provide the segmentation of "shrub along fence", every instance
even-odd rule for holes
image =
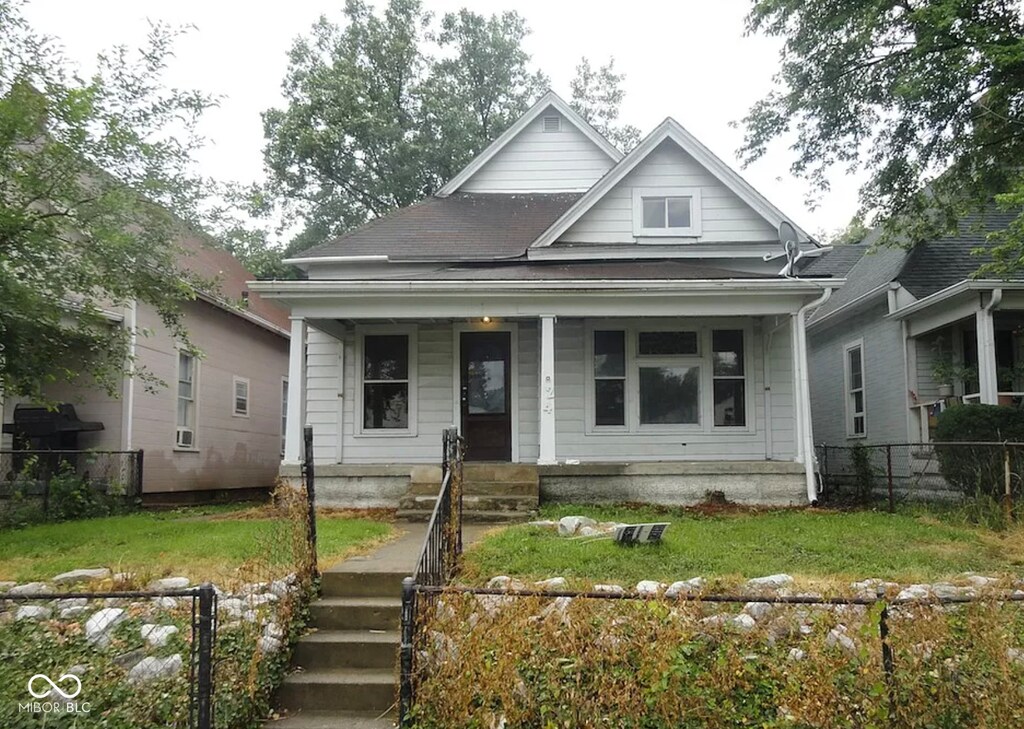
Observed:
[[[142,491],[144,458],[142,450],[130,451],[0,450],[0,527],[15,526],[42,521],[53,521],[100,516],[126,512],[138,508]]]
[[[844,446],[818,445],[817,454],[823,489],[823,501],[834,503],[865,503],[884,497],[891,512],[899,501],[937,502],[950,504],[967,501],[983,501],[1002,508],[1006,516],[1012,518],[1020,508],[1024,486],[1024,442],[935,442]]]

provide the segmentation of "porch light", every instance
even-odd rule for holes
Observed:
[[[492,320],[490,316],[485,316],[483,317],[482,318],[482,322],[486,324],[490,324]]]

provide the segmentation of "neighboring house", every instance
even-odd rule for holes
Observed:
[[[251,282],[252,289],[292,307],[292,328],[286,474],[296,475],[302,422],[313,425],[318,495],[340,503],[395,505],[418,465],[438,462],[442,429],[455,423],[467,440],[469,460],[532,465],[545,498],[692,502],[717,489],[733,500],[804,504],[815,495],[802,314],[837,284],[781,276],[786,260],[777,233],[786,216],[672,119],[665,120],[625,157],[554,94],[548,94],[433,196],[307,251],[292,262],[307,272],[308,280]],[[797,228],[800,250],[815,256],[821,249]]]
[[[197,299],[184,305],[183,323],[202,356],[196,358],[180,350],[153,308],[143,304],[107,312],[113,325],[150,333],[135,337],[132,345],[139,364],[167,384],[150,392],[138,378],[125,376],[117,397],[84,382],[50,386],[45,394],[53,401],[72,403],[80,420],[102,422],[103,430],[79,435],[80,449],[144,451],[143,493],[149,501],[175,501],[210,496],[194,492],[270,488],[276,479],[282,454],[288,361],[288,317],[280,308],[248,292],[246,282],[252,275],[231,254],[191,239],[184,244],[190,253],[181,264],[204,279],[215,279],[219,284],[217,295],[201,294]],[[2,403],[3,421],[10,424],[18,400],[11,398]],[[11,436],[5,434],[3,447],[11,447]]]
[[[808,324],[812,412],[816,442],[831,445],[930,442],[937,414],[950,402],[1014,404],[1024,395],[1024,280],[1000,281],[972,277],[987,258],[971,252],[989,245],[987,234],[1005,227],[1016,216],[993,212],[982,218],[965,219],[956,235],[919,243],[910,249],[880,246],[872,251],[873,235],[863,243],[839,247],[807,265],[801,275],[845,277],[846,285],[814,314]]]

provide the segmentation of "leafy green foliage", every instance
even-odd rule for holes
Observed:
[[[622,87],[625,76],[614,71],[614,58],[610,58],[606,64],[596,69],[592,67],[589,60],[585,56],[576,67],[576,75],[571,84],[571,95],[570,106],[622,151],[629,152],[640,140],[641,134],[639,129],[631,125],[622,125],[618,122],[621,105],[626,93]]]
[[[875,481],[875,469],[871,461],[872,450],[859,443],[852,448],[851,458],[854,471],[854,480],[855,496],[858,502],[863,504],[870,503],[874,495]]]
[[[136,368],[129,355],[129,329],[111,323],[134,300],[153,306],[173,336],[187,343],[187,334],[181,324],[180,304],[194,297],[197,282],[177,265],[181,250],[174,242],[189,232],[203,188],[189,172],[190,155],[199,142],[194,132],[196,121],[213,100],[198,93],[163,88],[159,82],[178,32],[155,24],[143,48],[135,55],[122,46],[98,58],[95,75],[79,78],[50,40],[36,36],[24,21],[14,0],[0,0],[0,163],[0,392],[44,401],[46,384],[83,377],[113,393],[117,391],[125,368]],[[157,380],[139,369],[144,384],[155,385]]]
[[[1024,22],[1018,4],[1001,0],[932,0],[928,2],[877,2],[873,0],[831,0],[809,3],[798,0],[756,0],[747,19],[748,31],[784,39],[776,89],[752,107],[744,122],[746,133],[741,153],[747,164],[763,155],[771,140],[790,137],[797,156],[791,171],[809,179],[820,193],[828,192],[828,168],[865,169],[870,177],[861,190],[862,211],[872,223],[887,222],[882,242],[911,244],[951,230],[968,211],[982,211],[995,197],[1015,212],[1024,207],[1024,176],[1015,161],[1024,156]],[[1020,217],[1003,238],[995,259],[997,272],[1020,268],[1024,226]]]
[[[1015,408],[992,405],[973,405],[952,407],[940,413],[935,431],[936,451],[942,476],[948,483],[962,491],[965,496],[981,500],[1001,498],[1005,491],[1005,468],[1008,455],[1011,474],[1011,491],[1020,494],[1020,480],[1012,475],[1024,472],[1024,448],[1005,448],[999,445],[962,447],[953,445],[942,447],[941,442],[979,443],[1024,442],[1024,411]]]

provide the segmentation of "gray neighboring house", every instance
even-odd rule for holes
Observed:
[[[434,489],[442,430],[454,424],[466,438],[474,472],[490,485],[504,475],[548,499],[694,502],[713,489],[742,502],[806,503],[817,498],[806,377],[804,314],[842,281],[789,278],[778,231],[787,217],[676,122],[667,118],[628,154],[622,154],[555,94],[548,94],[434,195],[305,252],[292,262],[306,271],[306,280],[253,282],[251,289],[290,307],[292,317],[285,475],[297,476],[302,424],[313,425],[318,497],[339,504],[391,506],[401,502],[424,505]],[[820,255],[822,247],[796,227],[796,242],[803,256]]]
[[[964,219],[956,235],[919,243],[910,250],[888,247],[871,248],[875,235],[858,244],[843,246],[811,262],[802,272],[802,276],[846,278],[846,285],[812,315],[808,324],[808,339],[811,403],[815,439],[818,444],[838,445],[930,442],[938,413],[952,402],[1014,405],[1024,396],[1024,280],[985,280],[971,277],[988,258],[971,251],[989,246],[988,233],[1005,228],[1015,215],[990,213],[983,218]]]

